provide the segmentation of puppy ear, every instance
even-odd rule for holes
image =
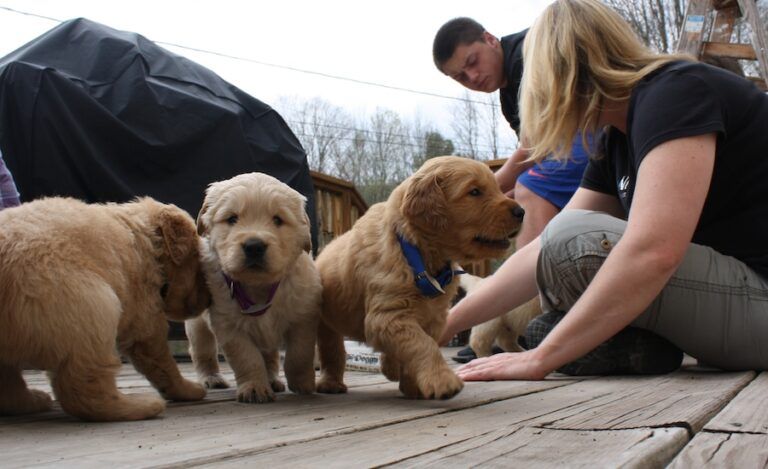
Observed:
[[[443,230],[447,228],[448,218],[448,209],[445,195],[440,185],[442,178],[434,170],[423,174],[417,173],[411,177],[401,204],[401,212],[408,221],[416,225],[425,225],[436,230]]]
[[[207,198],[206,198],[197,216],[196,222],[197,230],[197,234],[201,236],[205,236],[208,232],[208,227],[204,220],[204,216],[209,208],[209,204]]]
[[[311,223],[306,208],[306,198],[301,205],[301,210],[303,223],[306,228],[303,232],[302,249],[307,253],[311,254],[312,250],[311,231]]]
[[[190,216],[180,211],[172,210],[163,210],[160,214],[158,229],[163,240],[165,249],[171,260],[176,265],[180,265],[195,251],[198,241],[198,236],[193,222]]]

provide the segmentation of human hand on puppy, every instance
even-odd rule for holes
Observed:
[[[548,368],[537,349],[533,349],[524,352],[512,353],[501,353],[476,359],[460,367],[456,371],[457,376],[465,381],[521,380],[540,380],[547,376],[552,370]]]

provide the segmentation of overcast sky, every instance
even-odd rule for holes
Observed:
[[[274,105],[279,97],[320,98],[346,109],[356,116],[366,116],[378,108],[391,109],[406,118],[419,117],[449,135],[451,99],[426,95],[419,92],[455,97],[463,96],[463,88],[436,70],[431,59],[431,46],[434,33],[446,21],[457,16],[472,16],[498,37],[527,28],[550,0],[419,1],[415,0],[353,1],[331,0],[213,1],[191,0],[135,0],[115,2],[104,0],[0,0],[0,57],[5,55],[57,25],[57,21],[83,17],[120,30],[136,32],[177,53],[208,67],[231,83],[268,104]],[[409,93],[306,72],[312,72],[418,91]],[[168,43],[245,59],[241,60],[169,46]],[[47,19],[19,13],[24,12],[51,18]],[[512,134],[505,122],[503,133]],[[286,70],[282,66],[306,71]],[[268,66],[256,62],[273,64],[281,67]]]

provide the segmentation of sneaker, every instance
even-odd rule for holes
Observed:
[[[613,337],[600,345],[584,356],[558,369],[558,372],[574,376],[625,374],[663,374],[671,372],[679,368],[683,359],[683,352],[667,340],[649,331],[631,326],[622,330]],[[532,348],[537,347],[563,317],[566,313],[556,312],[549,312],[534,318],[529,324],[526,330],[526,343]]]
[[[456,356],[451,358],[458,363],[467,363],[477,358],[476,354],[472,348],[468,346],[461,350],[457,352]],[[504,353],[504,350],[496,345],[492,346],[492,354]]]
[[[459,350],[456,355],[452,357],[452,360],[458,363],[463,363],[461,364],[467,363],[473,360],[477,357],[474,351],[471,347],[468,346],[463,349]]]

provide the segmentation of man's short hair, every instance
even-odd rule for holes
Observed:
[[[467,45],[482,39],[485,29],[479,22],[467,17],[459,17],[448,21],[439,29],[435,36],[433,43],[433,60],[438,69],[442,71],[442,66],[446,61],[450,59],[459,45]]]

